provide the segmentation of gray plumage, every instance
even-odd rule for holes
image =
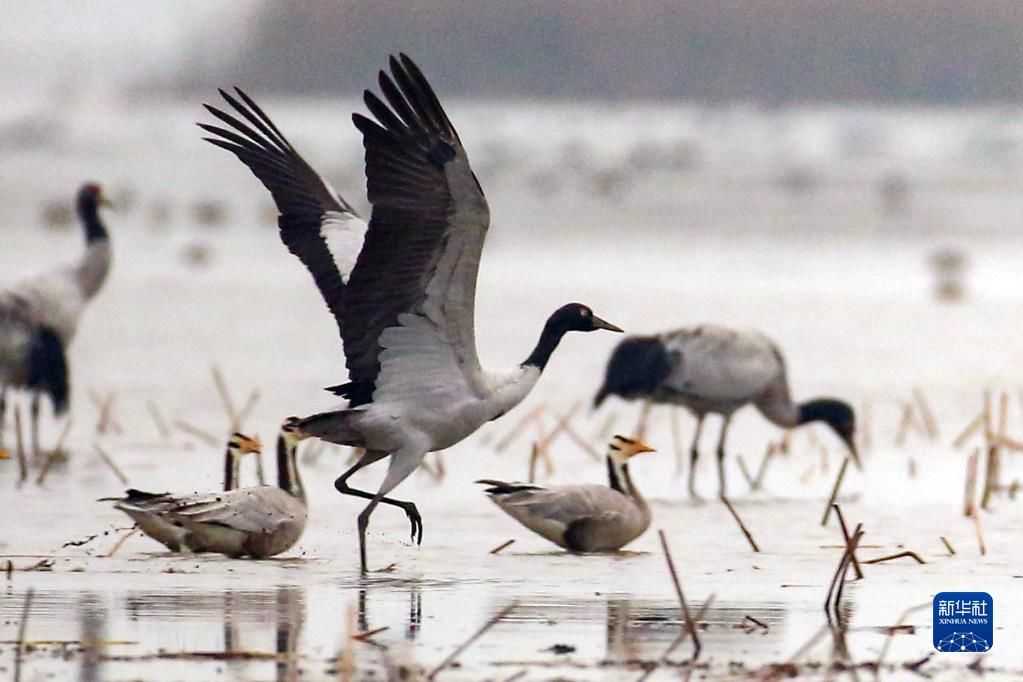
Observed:
[[[38,451],[39,395],[48,395],[56,414],[64,414],[70,405],[70,377],[66,352],[74,337],[82,314],[87,304],[102,287],[110,268],[111,254],[108,234],[99,214],[99,206],[107,203],[98,185],[87,183],[78,191],[76,208],[85,235],[86,247],[80,261],[18,281],[0,292],[0,429],[4,420],[7,388],[26,389],[31,393],[31,430],[33,451]]]
[[[737,330],[715,325],[701,325],[652,336],[627,337],[615,348],[608,362],[603,383],[593,402],[597,407],[610,395],[685,406],[697,417],[698,422],[690,452],[689,491],[695,498],[694,473],[703,418],[710,413],[721,414],[724,419],[717,448],[720,494],[725,492],[724,466],[725,438],[733,413],[747,404],[753,404],[764,417],[780,427],[789,428],[814,421],[825,421],[847,446],[855,462],[859,461],[854,441],[855,415],[848,403],[832,398],[821,398],[801,403],[794,402],[790,392],[784,358],[776,343],[756,330]]]
[[[299,540],[307,519],[307,507],[295,460],[298,442],[304,437],[297,431],[296,421],[293,417],[284,423],[278,442],[278,486],[262,486],[188,495],[156,494],[130,489],[123,498],[114,498],[115,507],[133,519],[144,533],[176,552],[212,552],[234,557],[266,558],[287,551]]]
[[[490,486],[485,491],[496,505],[524,526],[561,547],[578,552],[615,551],[637,538],[650,526],[651,514],[646,501],[632,483],[628,470],[628,459],[636,454],[654,450],[640,442],[616,435],[610,444],[607,459],[610,485],[582,484],[551,487],[486,479],[476,482]]]
[[[279,221],[282,240],[310,271],[339,328],[349,381],[327,389],[349,401],[346,408],[312,415],[299,422],[303,433],[335,443],[364,448],[365,455],[334,482],[337,491],[371,500],[358,518],[361,567],[366,570],[365,533],[372,510],[380,503],[400,507],[409,517],[412,539],[422,542],[422,519],[414,503],[392,499],[386,495],[415,470],[426,454],[455,444],[517,405],[529,393],[564,334],[570,331],[621,330],[598,318],[583,304],[566,304],[549,318],[533,353],[520,365],[504,372],[485,371],[480,365],[475,342],[474,312],[477,275],[490,217],[489,208],[458,135],[426,78],[406,55],[390,59],[390,74],[381,72],[378,81],[382,98],[366,90],[363,99],[373,118],[354,113],[353,122],[364,138],[368,198],[374,209],[351,268],[339,266],[339,254],[330,252],[324,233],[331,214],[355,221],[350,208],[302,159],[266,115],[240,90],[237,98],[221,93],[242,119],[210,107],[206,108],[230,129],[200,123],[211,142],[234,153],[270,190],[281,214]],[[389,457],[389,470],[376,494],[352,488],[346,481],[359,469]]]

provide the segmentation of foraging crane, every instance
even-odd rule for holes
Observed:
[[[108,233],[99,215],[99,206],[109,205],[97,183],[85,183],[77,193],[76,208],[85,234],[86,250],[78,262],[22,281],[0,292],[0,435],[6,409],[6,392],[8,387],[23,388],[30,392],[32,452],[38,453],[38,424],[41,393],[49,396],[55,415],[63,415],[69,408],[69,373],[66,351],[74,336],[84,308],[102,286],[110,269],[111,251]]]
[[[645,399],[655,402],[681,405],[689,409],[698,420],[690,451],[689,496],[697,498],[694,487],[699,440],[704,418],[709,413],[721,414],[724,420],[717,447],[720,495],[725,495],[724,455],[726,434],[734,412],[750,402],[772,423],[787,428],[818,421],[826,422],[846,445],[855,463],[861,466],[854,439],[855,417],[853,409],[846,402],[832,398],[820,398],[796,404],[790,395],[784,358],[775,343],[760,332],[733,329],[711,325],[702,325],[651,336],[628,337],[620,342],[609,359],[603,384],[594,398],[594,406],[598,408],[608,395],[617,395],[628,400]]]
[[[529,483],[514,483],[485,479],[476,482],[490,486],[484,491],[496,505],[524,526],[548,540],[572,552],[597,552],[616,551],[641,535],[650,526],[651,516],[648,504],[633,483],[628,471],[628,461],[634,455],[655,450],[639,441],[616,434],[608,445],[607,459],[609,486],[590,484],[544,487]]]
[[[277,486],[260,486],[179,496],[167,493],[157,494],[129,489],[123,498],[101,498],[116,502],[115,507],[130,516],[145,534],[176,552],[212,552],[234,557],[266,558],[287,551],[298,541],[304,529],[307,517],[306,499],[296,463],[297,445],[305,436],[299,431],[297,418],[291,417],[282,424],[277,445]],[[258,442],[236,433],[229,442],[229,451],[235,451],[229,459],[237,459],[247,452],[257,452]],[[227,470],[229,483],[232,469],[228,463]]]
[[[531,354],[519,365],[502,373],[483,370],[475,347],[474,304],[478,268],[489,221],[489,208],[458,135],[425,77],[407,55],[390,59],[390,75],[381,71],[378,82],[386,103],[367,90],[363,100],[377,121],[355,113],[352,120],[363,135],[369,201],[374,208],[353,268],[330,252],[327,234],[340,232],[350,242],[357,240],[361,227],[350,207],[301,158],[267,116],[239,89],[239,100],[221,91],[225,99],[246,122],[207,105],[208,110],[232,129],[199,124],[215,137],[205,139],[236,154],[271,192],[278,208],[281,239],[310,271],[340,330],[350,381],[328,389],[349,401],[347,408],[313,415],[299,421],[301,432],[335,443],[365,448],[365,454],[334,482],[337,491],[371,500],[358,517],[361,569],[366,570],[365,534],[370,516],[380,502],[402,508],[410,519],[412,540],[422,541],[422,520],[415,504],[386,496],[417,467],[428,452],[448,448],[514,407],[529,393],[564,335],[569,331],[622,330],[594,315],[589,307],[576,303],[565,305],[550,315]],[[364,467],[389,456],[389,469],[376,494],[350,487],[347,479]]]

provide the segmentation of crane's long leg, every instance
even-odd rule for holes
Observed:
[[[724,496],[726,492],[725,471],[725,444],[727,431],[729,427],[731,419],[731,415],[725,415],[720,434],[717,450],[718,469],[719,481],[719,495]]]
[[[426,453],[426,447],[421,450],[408,447],[399,450],[391,455],[388,471],[377,493],[363,511],[358,515],[358,525],[360,545],[360,563],[362,574],[367,571],[365,534],[370,517],[377,504],[385,500],[388,493],[418,467]],[[393,500],[389,502],[405,508],[411,519],[413,514],[418,520],[420,527],[419,537],[421,542],[422,535],[421,518],[418,511],[413,503]]]
[[[3,449],[4,441],[7,405],[7,387],[5,383],[0,386],[0,449]]]
[[[688,474],[688,490],[690,498],[695,499],[698,497],[695,490],[695,475],[699,453],[699,440],[701,435],[703,423],[705,415],[701,414],[696,418],[698,419],[690,450],[690,466]]]
[[[38,458],[39,454],[39,423],[40,401],[40,393],[33,390],[30,404],[31,420],[32,453],[34,458]]]
[[[367,450],[363,456],[350,468],[335,480],[334,486],[338,492],[345,494],[372,500],[377,496],[367,491],[356,489],[348,485],[347,481],[355,472],[385,457],[390,453],[379,451]],[[408,517],[411,528],[411,541],[415,542],[418,535],[418,543],[421,544],[423,527],[421,517],[415,505],[411,502],[406,502],[382,496],[379,501],[402,509]]]

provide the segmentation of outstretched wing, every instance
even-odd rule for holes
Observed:
[[[338,325],[342,329],[343,291],[364,237],[366,225],[343,199],[296,151],[272,121],[246,93],[236,88],[237,98],[220,89],[224,99],[244,120],[209,105],[203,106],[229,128],[200,123],[199,127],[215,136],[204,139],[235,154],[270,191],[280,214],[278,222],[282,241],[302,262],[312,275],[322,296]]]
[[[481,393],[482,387],[474,334],[475,286],[482,247],[489,224],[489,208],[457,134],[427,80],[408,56],[390,59],[390,76],[381,71],[378,82],[386,103],[367,90],[363,100],[377,121],[355,113],[352,120],[363,134],[369,199],[373,207],[365,242],[344,293],[345,322],[342,333],[351,382],[337,390],[356,407],[390,391],[407,396],[429,394],[437,398]]]

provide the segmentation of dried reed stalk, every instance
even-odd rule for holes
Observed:
[[[821,522],[821,526],[826,526],[832,509],[838,496],[843,479],[849,463],[849,458],[845,456],[839,470]]]
[[[21,678],[22,661],[26,650],[26,635],[28,619],[30,614],[34,593],[34,588],[30,587],[26,592],[18,628],[13,677],[14,682],[20,682]]]
[[[18,485],[20,486],[24,484],[28,476],[28,468],[24,446],[20,406],[16,404],[14,407],[14,421],[16,445],[16,450],[19,467],[19,474]]]
[[[220,439],[206,431],[190,423],[183,420],[176,420],[173,425],[179,430],[195,437],[214,447],[220,445]]]
[[[538,444],[535,441],[531,446],[531,452],[529,460],[527,483],[535,483],[536,464],[539,454]]]
[[[155,402],[151,400],[147,400],[146,404],[147,410],[151,417],[160,437],[163,438],[168,438],[171,436],[171,432],[167,426],[162,414]]]
[[[118,478],[122,485],[128,485],[128,479],[123,473],[103,447],[94,442],[93,446],[95,450],[100,457],[108,466]]]
[[[478,630],[460,645],[436,667],[428,673],[426,680],[432,680],[443,670],[454,662],[467,648],[512,611],[517,606],[517,602],[513,601],[502,609],[490,619]]]
[[[740,517],[726,496],[722,494],[720,498],[737,523],[740,529],[746,538],[754,552],[759,553],[760,550],[752,535],[745,525]]]
[[[680,582],[665,535],[664,530],[657,530],[667,564],[676,592],[683,615],[685,619],[685,628],[694,643],[694,652],[691,660],[695,661],[698,658],[702,648],[697,632],[696,624],[691,614],[687,603],[684,596]]]
[[[216,364],[212,364],[210,369],[213,380],[223,407],[231,425],[230,431],[235,431],[238,427],[239,422],[237,409],[236,411],[223,375],[220,369]]]
[[[105,558],[110,558],[114,556],[128,540],[131,537],[138,531],[138,526],[132,528],[118,539],[118,540],[105,556]]]
[[[938,424],[922,390],[918,387],[913,387],[912,393],[916,406],[922,418],[924,427],[928,436],[932,440],[937,440],[939,436]]]
[[[945,546],[948,551],[950,555],[955,555],[956,553],[949,541],[945,536],[940,536],[940,539]]]
[[[752,485],[752,490],[759,490],[762,486],[764,478],[766,474],[767,468],[773,456],[779,452],[781,446],[772,443],[768,443],[763,458],[762,458]],[[781,442],[787,443],[786,440]]]
[[[741,473],[752,491],[754,487],[755,482],[744,460],[741,455],[737,455],[737,462]],[[678,471],[675,475],[679,475]]]
[[[508,447],[518,436],[525,426],[534,420],[547,409],[546,403],[541,403],[528,412],[507,432],[505,436],[498,440],[495,446],[495,451],[500,453]]]
[[[964,515],[968,517],[975,514],[976,510],[976,488],[977,472],[979,456],[979,449],[975,449],[968,458],[965,480],[964,501]]]
[[[983,409],[967,424],[953,441],[953,447],[958,449],[964,445],[974,433],[981,429],[984,424],[985,418]]]
[[[57,457],[64,453],[63,446],[72,426],[72,420],[69,418],[66,422],[64,427],[53,449],[47,457],[36,479],[36,485],[42,485],[51,468]]]
[[[837,517],[839,521],[846,547],[850,546],[851,542],[851,538],[841,510],[839,505],[835,503],[834,508]],[[856,556],[855,552],[852,552],[851,558],[857,580],[862,579],[864,576],[861,569],[860,564]]]
[[[907,557],[914,559],[919,564],[926,564],[926,561],[921,558],[918,554],[912,551],[905,551],[873,559],[863,561],[864,564],[877,564],[900,558]]]
[[[514,539],[510,539],[489,551],[490,554],[495,555],[499,553],[506,548],[513,544],[515,541]]]
[[[977,539],[980,556],[983,556],[987,554],[986,545],[983,535],[979,514],[975,512],[972,516],[974,521],[975,532]]]

